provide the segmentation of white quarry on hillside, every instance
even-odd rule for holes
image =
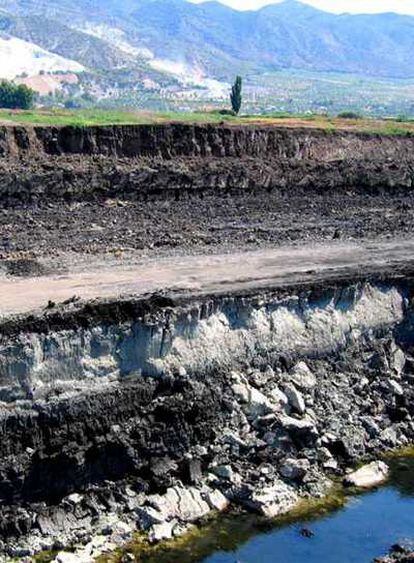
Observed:
[[[84,25],[79,27],[79,31],[101,39],[114,46],[125,53],[140,58],[152,58],[154,55],[150,50],[144,47],[138,47],[132,44],[127,40],[125,32],[123,30],[103,24],[95,24],[87,21]]]
[[[86,68],[75,61],[57,55],[42,48],[37,45],[20,39],[15,37],[11,37],[6,39],[0,37],[0,79],[12,79],[21,74],[26,73],[32,76],[40,73],[40,71],[51,72],[60,71],[83,72]]]

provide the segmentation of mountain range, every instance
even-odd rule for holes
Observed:
[[[249,77],[282,70],[347,73],[368,77],[393,79],[414,78],[414,17],[388,13],[372,15],[337,15],[321,11],[295,0],[288,0],[253,11],[238,11],[217,2],[193,3],[182,0],[0,0],[0,39],[18,38],[53,54],[81,64],[87,73],[95,75],[99,81],[110,75],[116,83],[148,79],[162,86],[178,80],[196,83],[198,77],[227,82],[237,74]]]

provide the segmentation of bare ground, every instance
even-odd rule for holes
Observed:
[[[412,268],[414,264],[414,238],[379,242],[335,243],[303,246],[299,248],[289,247],[228,254],[171,257],[149,260],[134,261],[134,256],[130,256],[130,264],[108,261],[104,264],[90,261],[88,268],[79,268],[68,274],[21,278],[20,280],[5,278],[0,280],[0,314],[23,313],[35,309],[62,302],[74,296],[87,300],[94,298],[116,298],[120,296],[141,295],[146,293],[164,291],[195,295],[272,288],[339,278],[384,272],[392,270],[404,272],[404,268]]]

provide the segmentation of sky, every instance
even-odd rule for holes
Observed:
[[[414,15],[414,0],[302,0],[318,8],[327,11],[338,13],[350,12],[351,13],[364,13],[395,12],[403,14],[407,14]],[[256,9],[264,5],[270,4],[275,2],[271,0],[221,0],[219,1],[240,10]],[[202,0],[194,0],[197,1],[204,1]]]

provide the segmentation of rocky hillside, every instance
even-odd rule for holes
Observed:
[[[155,58],[194,65],[207,75],[222,79],[228,79],[238,72],[292,68],[316,71],[339,71],[386,77],[414,77],[411,56],[414,46],[414,18],[392,14],[366,15],[336,15],[323,12],[294,0],[290,0],[250,12],[239,12],[216,2],[195,5],[185,0],[143,0],[139,2],[99,2],[92,0],[67,0],[60,2],[53,0],[0,0],[0,7],[5,13],[0,20],[3,29],[22,38],[36,42],[41,46],[95,68],[131,65],[130,55],[117,49],[113,50],[116,34],[108,33],[104,41],[89,37],[87,41],[83,31],[101,26],[115,28],[125,34],[125,42],[136,48],[145,48]]]

